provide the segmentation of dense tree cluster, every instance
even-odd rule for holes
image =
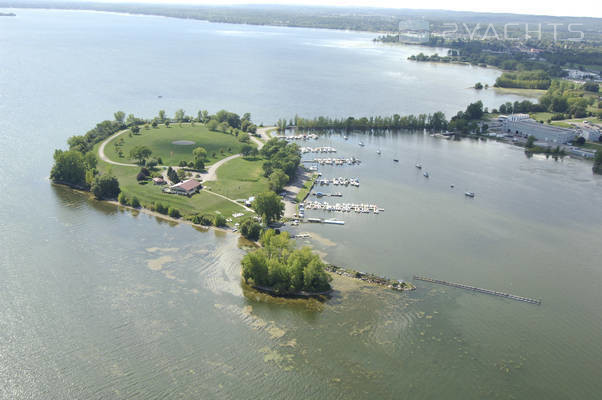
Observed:
[[[550,119],[557,120],[572,118],[583,118],[593,113],[587,111],[588,106],[594,105],[595,97],[587,97],[583,95],[583,86],[567,81],[554,80],[547,91],[546,94],[540,97],[538,103],[533,103],[527,100],[512,103],[508,102],[499,107],[499,112],[503,114],[520,113],[547,112],[551,112],[556,114]]]
[[[483,104],[480,100],[476,102],[468,105],[465,111],[459,111],[456,116],[452,117],[448,126],[449,130],[455,132],[465,134],[479,131],[479,124],[476,122],[483,118],[485,112],[483,108]]]
[[[276,138],[272,138],[264,144],[260,152],[262,156],[266,159],[263,164],[264,175],[268,177],[277,170],[281,170],[287,177],[287,182],[294,178],[297,168],[300,164],[301,158],[299,147],[293,143],[288,143],[284,140]]]
[[[256,212],[262,219],[265,224],[268,225],[273,222],[278,220],[282,217],[284,210],[284,204],[279,196],[275,193],[271,191],[267,191],[256,196],[256,197],[252,205]]]
[[[120,192],[119,182],[116,177],[108,174],[104,174],[102,175],[96,176],[94,182],[91,187],[91,191],[97,199],[113,199],[117,198]]]
[[[260,236],[262,229],[261,224],[256,221],[252,218],[248,218],[240,224],[240,231],[243,236],[248,239],[254,241],[258,240]]]
[[[551,79],[548,73],[542,70],[536,70],[534,71],[504,72],[501,76],[497,78],[494,86],[498,87],[507,88],[541,89],[547,90],[551,84]]]
[[[318,255],[313,253],[309,248],[295,249],[295,244],[286,232],[278,234],[273,230],[266,230],[260,240],[262,247],[245,255],[242,261],[243,277],[247,283],[252,283],[257,286],[270,288],[279,294],[290,294],[302,291],[311,292],[323,292],[330,289],[330,277],[324,270],[324,264],[320,259]]]

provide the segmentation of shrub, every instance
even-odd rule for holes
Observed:
[[[191,222],[195,224],[199,224],[205,226],[211,226],[213,223],[214,218],[210,215],[197,215],[199,214],[195,215],[191,218]]]
[[[219,214],[217,214],[214,218],[214,225],[218,227],[221,227],[226,226],[227,220],[226,222],[226,218],[223,215]]]
[[[243,236],[248,239],[254,241],[258,240],[260,236],[261,232],[261,225],[257,222],[250,218],[242,222],[240,226],[240,231]]]
[[[118,198],[119,203],[123,205],[127,205],[128,204],[128,200],[127,197],[124,192],[120,192]]]
[[[140,208],[141,205],[137,197],[134,196],[132,199],[131,204],[132,207],[136,208]]]
[[[184,160],[181,160],[179,163],[179,167],[187,167],[188,163]]]
[[[97,199],[113,199],[117,197],[120,192],[119,183],[116,177],[109,175],[103,175],[96,177],[91,189],[92,192]]]
[[[178,209],[171,207],[169,207],[168,210],[168,215],[171,217],[176,218],[180,218],[181,215]]]
[[[156,203],[153,208],[154,208],[154,212],[155,211],[162,214],[167,214],[168,212],[168,207],[164,205],[161,203]]]

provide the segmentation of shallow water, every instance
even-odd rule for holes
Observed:
[[[362,187],[342,199],[378,201],[387,211],[379,216],[344,216],[346,226],[302,227],[317,232],[310,242],[331,262],[406,280],[419,273],[544,299],[541,307],[424,284],[411,294],[392,292],[337,278],[333,298],[320,306],[268,303],[244,296],[240,283],[239,261],[243,253],[236,236],[217,231],[205,232],[97,202],[83,194],[48,184],[53,149],[64,146],[68,136],[84,132],[119,109],[149,118],[162,108],[171,113],[181,107],[193,114],[198,109],[250,111],[258,123],[299,115],[359,115],[445,111],[449,114],[480,98],[490,107],[518,97],[468,89],[476,80],[492,83],[498,72],[479,68],[409,63],[404,58],[422,49],[374,45],[369,34],[303,29],[238,26],[191,21],[94,13],[16,10],[18,17],[0,19],[0,222],[2,245],[0,258],[0,398],[315,398],[398,398],[406,394],[413,398],[595,398],[602,390],[597,374],[601,366],[600,331],[600,180],[593,178],[586,163],[569,159],[557,162],[537,157],[526,159],[520,150],[496,143],[438,141],[419,135],[361,138],[368,145],[361,151],[354,136],[345,144],[338,135],[322,140],[364,160],[362,166],[335,173],[359,175]],[[412,167],[420,159],[433,177],[427,181]],[[463,198],[464,189],[478,193],[474,201]]]

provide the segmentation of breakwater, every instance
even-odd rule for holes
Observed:
[[[418,276],[414,276],[414,279],[426,282],[444,285],[459,288],[473,291],[486,294],[507,298],[514,300],[525,302],[532,304],[541,305],[541,300],[521,296],[513,295],[508,293],[490,290],[467,285],[439,280],[434,279],[425,277]]]
[[[415,290],[416,288],[412,283],[401,280],[396,280],[378,276],[374,274],[361,272],[332,265],[326,265],[325,269],[330,272],[346,277],[363,281],[392,289],[392,290],[403,291]]]

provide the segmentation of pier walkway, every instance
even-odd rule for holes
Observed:
[[[418,276],[414,276],[415,280],[444,285],[459,288],[473,291],[507,298],[532,304],[541,305],[541,300],[534,299],[491,290],[485,289],[480,288],[462,284],[456,283],[433,279],[425,277]]]

